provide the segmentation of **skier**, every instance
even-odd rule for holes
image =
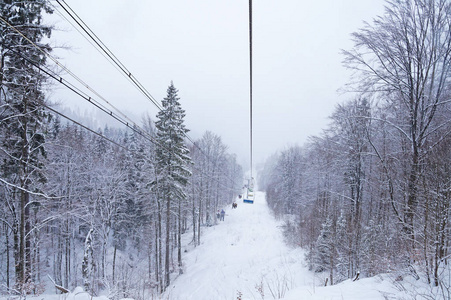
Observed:
[[[218,215],[216,215],[218,220],[222,219],[221,218],[220,212],[218,209],[217,214]]]
[[[220,214],[221,214],[220,220],[224,221],[225,213],[226,212],[222,209]]]

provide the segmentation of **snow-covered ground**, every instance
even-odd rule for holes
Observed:
[[[287,290],[299,285],[308,286],[313,280],[302,264],[304,253],[301,249],[293,250],[284,245],[279,225],[270,214],[264,198],[264,193],[257,193],[253,204],[244,204],[239,200],[237,209],[227,208],[225,221],[205,230],[201,240],[201,246],[190,250],[184,256],[185,273],[175,280],[166,293],[164,299],[237,299],[239,294],[242,293],[242,299],[262,299],[260,287],[266,298],[271,299],[270,294],[283,295]],[[301,272],[305,276],[296,276]]]
[[[238,209],[227,208],[225,220],[218,225],[205,229],[202,239],[202,245],[196,248],[189,248],[184,256],[184,274],[178,277],[171,285],[162,299],[179,300],[194,299],[198,300],[223,299],[330,299],[385,299],[396,298],[400,291],[392,284],[388,277],[379,277],[368,279],[364,279],[354,282],[349,281],[330,287],[321,287],[325,277],[307,270],[304,259],[305,253],[302,249],[292,249],[284,244],[279,224],[271,215],[263,192],[257,192],[254,204],[244,204],[238,200]]]
[[[333,286],[323,287],[325,275],[308,271],[305,262],[305,252],[301,249],[292,249],[284,244],[280,224],[272,216],[266,203],[264,193],[257,192],[254,204],[244,204],[239,200],[237,209],[227,208],[225,221],[216,226],[205,229],[202,238],[202,244],[196,248],[188,247],[184,257],[184,274],[174,280],[162,299],[175,300],[214,300],[276,299],[295,300],[303,299],[322,300],[344,299],[349,300],[363,299],[367,300],[400,299],[422,299],[419,294],[429,293],[428,286],[406,276],[401,283],[394,280],[395,275],[384,275],[371,278],[364,278],[354,282],[350,280]]]
[[[271,216],[263,192],[257,192],[254,204],[244,204],[238,200],[238,209],[226,208],[225,220],[217,225],[204,228],[200,246],[194,247],[187,243],[184,247],[184,273],[175,279],[161,299],[170,300],[220,300],[275,299],[296,300],[301,299],[324,300],[343,299],[350,300],[363,299],[367,300],[400,299],[433,299],[439,297],[418,297],[424,293],[430,293],[427,285],[408,277],[401,282],[393,281],[394,275],[385,275],[372,278],[364,278],[354,282],[349,280],[333,286],[323,287],[325,275],[316,274],[307,270],[304,259],[305,253],[302,249],[292,249],[284,244],[279,223]],[[42,295],[38,297],[26,297],[35,300],[107,300],[106,297],[91,297],[78,288],[73,293],[62,295]],[[191,238],[187,234],[186,241]]]

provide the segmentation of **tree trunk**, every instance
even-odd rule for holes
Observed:
[[[62,286],[62,277],[61,273],[62,267],[62,252],[63,252],[61,232],[60,231],[57,240],[57,251],[55,260],[54,265],[54,279],[56,284]]]
[[[10,287],[10,252],[9,233],[9,229],[6,225],[5,228],[5,234],[6,252],[6,283],[7,291],[9,291]]]
[[[163,260],[162,254],[163,256],[162,239],[162,213],[161,200],[158,200],[158,254],[159,258],[158,259],[159,279],[160,287],[160,291],[163,292],[164,282],[163,273],[162,258]]]
[[[182,200],[180,199],[179,198],[178,205],[178,233],[177,240],[178,260],[179,274],[183,274],[182,263],[182,254],[181,248],[182,248],[181,244],[182,224],[181,204]]]
[[[149,239],[148,254],[148,278],[149,282],[151,280],[152,266],[152,249],[153,247],[152,242],[152,238],[150,235]],[[149,229],[151,229],[151,225],[150,224]]]
[[[113,254],[112,271],[112,278],[113,286],[114,286],[116,282],[115,279],[116,261],[117,247],[115,243],[114,248]]]
[[[198,229],[197,240],[197,245],[200,246],[201,231],[202,213],[202,195],[200,195],[199,200],[199,205],[198,222],[197,231]]]
[[[25,284],[30,280],[31,268],[31,245],[29,233],[31,228],[29,220],[29,195],[26,191],[21,191],[20,195],[21,201],[20,221],[19,230],[19,260],[17,263],[18,267],[17,270],[18,272],[16,281],[21,287]],[[28,188],[28,186],[24,185],[24,188]]]
[[[405,207],[403,232],[405,233],[407,240],[407,249],[411,249],[411,253],[415,252],[416,246],[415,240],[414,223],[414,216],[415,216],[418,204],[417,193],[418,166],[418,151],[414,144],[413,146],[414,150],[411,164],[411,168],[409,177],[408,182],[408,199],[406,209]]]
[[[95,266],[93,255],[92,242],[92,233],[93,229],[90,229],[87,235],[85,240],[84,253],[82,264],[82,271],[83,283],[85,291],[90,292],[94,289],[94,285],[93,284],[89,279],[94,278]]]
[[[30,233],[31,229],[30,222],[30,208],[29,203],[30,199],[27,191],[29,187],[29,171],[28,160],[30,156],[29,150],[28,133],[28,123],[26,117],[21,117],[20,120],[22,124],[21,129],[22,148],[21,151],[21,162],[19,171],[20,185],[21,189],[19,193],[20,207],[17,239],[15,239],[16,245],[18,252],[16,258],[16,288],[22,290],[25,284],[30,280],[31,268],[31,250]],[[26,99],[23,99],[23,106],[24,104],[23,112],[25,116],[28,109],[27,108],[27,103]]]
[[[34,281],[40,283],[41,281],[41,270],[40,265],[41,267],[40,254],[40,235],[39,229],[36,233],[36,238],[37,242],[35,246],[35,270],[34,275],[35,273],[35,277]],[[35,223],[37,226],[37,219],[36,217],[36,223]]]
[[[429,284],[431,283],[430,272],[429,267],[428,246],[429,241],[428,234],[429,211],[429,207],[430,197],[426,197],[425,205],[423,231],[424,238],[423,245],[423,253],[424,257],[425,265],[426,276]]]
[[[160,281],[161,283],[160,269],[161,271],[161,252],[160,250],[161,244],[159,243],[161,239],[160,239],[158,222],[156,219],[155,224],[155,233],[156,231],[155,238],[155,278],[159,292],[161,292],[162,291]]]
[[[21,277],[22,272],[21,270],[23,265],[22,265],[21,261],[20,242],[21,241],[20,236],[20,229],[19,222],[16,218],[14,221],[13,230],[14,251],[15,271],[16,288],[20,288],[20,283],[22,279],[22,275]]]
[[[67,219],[66,223],[65,250],[65,266],[64,281],[64,285],[65,287],[69,287],[70,283],[70,278],[69,280],[70,274],[70,270],[71,266],[70,261],[71,253],[70,249],[71,247],[69,231],[69,222]]]
[[[169,274],[170,268],[170,217],[170,213],[171,201],[170,196],[168,196],[166,202],[166,227],[165,254],[165,260],[164,281],[165,279],[164,286],[164,291],[170,284],[170,272]]]
[[[193,226],[193,243],[195,247],[196,245],[196,225],[197,221],[196,214],[196,207],[195,202],[196,204],[195,197],[195,192],[194,183],[192,186],[192,208]]]
[[[69,264],[73,267],[72,268],[69,274],[70,275],[68,283],[68,287],[70,282],[70,284],[73,284],[73,286],[78,286],[78,272],[79,268],[77,266],[76,262],[77,262],[75,253],[76,254],[77,253],[76,248],[76,243],[74,242],[75,238],[75,233],[73,230],[72,234],[72,238],[71,249],[70,253],[72,253],[73,254],[69,256],[69,260],[70,260],[72,256],[72,264]],[[73,283],[71,279],[71,277],[73,279]]]

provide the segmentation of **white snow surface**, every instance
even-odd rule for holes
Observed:
[[[179,300],[194,299],[198,300],[225,299],[328,299],[387,299],[382,295],[395,295],[397,291],[390,283],[381,277],[360,280],[355,282],[350,281],[330,287],[322,287],[325,276],[308,271],[305,262],[305,251],[299,248],[293,249],[284,244],[280,226],[282,222],[277,222],[271,214],[265,200],[265,194],[257,191],[254,204],[245,204],[238,200],[238,209],[227,208],[225,220],[217,225],[205,229],[201,238],[201,245],[195,248],[189,247],[184,255],[184,273],[173,281],[162,299]]]
[[[303,299],[322,300],[349,300],[417,299],[418,294],[431,292],[428,285],[407,277],[401,282],[397,282],[393,279],[395,275],[383,275],[370,278],[364,278],[354,282],[349,280],[333,286],[323,287],[326,274],[319,274],[309,271],[305,264],[305,251],[299,248],[289,248],[283,241],[281,228],[282,222],[276,221],[271,214],[265,200],[265,193],[256,192],[254,204],[245,204],[239,199],[237,209],[225,208],[226,213],[225,220],[212,227],[204,227],[200,246],[194,247],[190,241],[192,237],[191,232],[185,235],[183,252],[184,274],[172,279],[172,283],[160,299],[171,300],[222,300],[278,299],[293,300]],[[43,295],[26,298],[36,300],[108,300],[108,297],[91,297],[80,288],[76,288],[72,293],[64,295]],[[4,298],[0,296],[0,300],[17,298]]]
[[[270,214],[268,206],[266,205],[264,193],[257,193],[253,204],[245,204],[238,200],[238,209],[226,208],[225,220],[216,225],[206,229],[201,237],[201,245],[196,248],[191,248],[184,256],[184,274],[178,277],[169,288],[163,299],[237,299],[238,293],[242,293],[242,299],[262,299],[256,287],[263,284],[264,295],[270,295],[269,287],[276,293],[281,293],[285,290],[299,284],[306,285],[311,278],[294,278],[295,273],[299,270],[308,273],[303,265],[304,252],[300,249],[293,250],[284,245],[279,225]]]
[[[360,279],[354,282],[349,280],[333,286],[323,287],[327,275],[308,271],[305,260],[305,250],[298,248],[290,248],[284,243],[281,229],[282,221],[276,221],[270,212],[263,192],[256,192],[254,204],[246,204],[237,199],[238,209],[227,207],[225,221],[208,228],[204,228],[200,246],[195,248],[191,245],[185,244],[187,253],[184,253],[184,273],[174,280],[162,298],[169,300],[237,300],[274,299],[297,300],[301,299],[322,300],[345,300],[421,299],[418,295],[432,294],[429,286],[408,276],[401,282],[394,281],[395,274],[386,274],[370,278]]]

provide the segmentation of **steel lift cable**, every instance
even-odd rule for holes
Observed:
[[[98,46],[96,47],[90,42],[88,38],[81,33],[67,18],[63,16],[77,31],[95,47],[105,58],[110,59],[118,70],[124,73],[125,77],[131,81],[160,111],[162,111],[162,107],[144,87],[138,80],[113,53],[101,40],[80,17],[76,13],[64,0],[55,0],[65,11],[77,24],[88,36]],[[209,160],[211,159],[193,140],[188,134],[184,132],[184,136]],[[58,11],[56,7],[48,1],[54,8]],[[231,177],[227,179],[232,180]]]
[[[252,46],[252,0],[249,0],[249,43],[250,65],[250,167],[251,181],[253,177],[253,76],[253,72],[252,74],[253,68],[252,63],[253,59],[252,54],[253,51]]]
[[[83,86],[93,93],[100,99],[106,103],[116,111],[120,115],[124,118],[128,120],[130,123],[139,128],[139,126],[111,103],[108,101],[96,91],[92,88],[80,78],[62,64],[55,58],[33,42],[15,27],[8,22],[4,18],[0,17],[0,21],[1,21],[11,28],[20,35],[28,42],[32,45],[64,71],[72,77],[77,81]]]
[[[125,66],[114,54],[102,41],[90,28],[76,13],[64,0],[55,0],[65,11],[77,24],[98,47],[96,48],[99,52],[103,52],[117,67],[137,88],[143,95],[155,105],[158,109],[162,110],[161,106],[158,102],[145,88],[138,80]],[[65,19],[75,28],[75,27],[66,17]]]
[[[98,108],[102,110],[134,131],[137,131],[136,128],[140,129],[138,133],[142,136],[144,131],[135,123],[130,119],[123,113],[98,93],[66,67],[59,62],[58,60],[42,49],[33,42],[22,33],[16,28],[4,19],[5,18],[0,17],[0,21],[4,22],[7,25],[15,31],[47,57],[51,59],[55,64],[61,68],[86,88],[92,92],[109,105],[117,112],[129,121],[135,128],[129,125],[128,122],[121,120],[117,115],[115,116],[112,111],[108,112],[106,108],[102,107],[102,105],[89,96],[83,96],[82,94],[86,94],[82,92],[73,85],[66,80],[65,80],[63,84],[63,78],[55,74],[51,74],[40,67],[35,65],[35,66],[44,71],[50,76],[54,79],[58,81]],[[185,137],[208,159],[211,160],[211,158],[184,132]],[[233,178],[228,177],[226,178],[232,182],[234,182]],[[160,106],[154,103],[158,109],[162,110]],[[149,140],[150,141],[155,144],[155,141]],[[112,57],[108,55],[110,58]]]

